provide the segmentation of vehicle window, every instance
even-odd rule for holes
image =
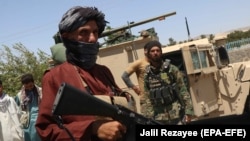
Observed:
[[[198,51],[197,53],[197,50],[193,51],[195,50],[191,51],[191,55],[194,69],[199,69],[208,67],[207,62],[206,60],[207,56],[205,51]]]

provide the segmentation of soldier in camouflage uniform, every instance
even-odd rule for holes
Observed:
[[[145,46],[147,49],[147,56],[149,59],[150,65],[146,66],[145,81],[145,92],[146,92],[144,96],[141,100],[141,111],[144,116],[152,118],[161,121],[166,124],[176,124],[181,122],[179,121],[189,122],[193,113],[193,108],[191,99],[190,95],[187,90],[187,89],[183,80],[183,75],[176,66],[170,64],[170,60],[162,60],[162,51],[160,42],[156,41],[149,41]]]

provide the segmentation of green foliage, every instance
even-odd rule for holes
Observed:
[[[206,38],[206,35],[202,35],[204,34],[200,35],[201,40],[202,39]]]
[[[168,46],[175,45],[176,45],[177,42],[172,38],[169,38],[169,42]]]
[[[26,73],[30,73],[34,75],[35,83],[39,86],[41,86],[41,82],[44,71],[49,68],[49,64],[48,61],[50,57],[49,55],[44,52],[40,50],[39,49],[36,55],[32,52],[31,52],[24,46],[20,43],[17,43],[10,48],[10,47],[3,45],[0,51],[0,78],[3,82],[4,90],[7,93],[12,96],[15,96],[20,89],[22,85],[20,79],[21,76]]]
[[[212,34],[210,34],[209,37],[209,41],[212,41],[213,40],[215,36]]]
[[[241,31],[235,31],[227,35],[227,42],[231,42],[243,39],[248,38],[250,38],[250,30],[249,30],[245,32]]]

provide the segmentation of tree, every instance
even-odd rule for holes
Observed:
[[[201,40],[202,39],[206,38],[206,35],[202,34],[203,35],[200,35]]]
[[[213,40],[215,36],[212,34],[210,34],[209,37],[209,41],[212,41]]]
[[[243,39],[248,38],[250,38],[250,30],[249,30],[245,32],[241,31],[235,31],[227,35],[227,42],[231,42]]]
[[[169,42],[168,46],[175,45],[176,45],[176,41],[172,38],[169,38]]]
[[[32,52],[31,52],[24,46],[20,43],[17,43],[11,48],[7,46],[3,45],[3,47],[0,51],[0,78],[3,82],[5,92],[12,96],[15,96],[19,90],[20,90],[22,85],[20,80],[20,76],[26,73],[30,73],[33,74],[35,81],[37,85],[41,86],[41,82],[43,74],[44,74],[45,70],[49,68],[49,64],[48,62],[50,58],[50,56],[44,52],[40,50],[39,49],[36,55]]]

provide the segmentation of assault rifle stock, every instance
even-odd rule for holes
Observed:
[[[136,124],[147,125],[161,125],[163,124],[152,119],[147,118],[142,115],[132,111],[129,109],[121,105],[116,104],[114,105],[111,104],[93,96],[85,91],[80,90],[66,83],[63,83],[60,87],[56,96],[56,98],[53,105],[52,112],[53,115],[94,115],[99,116],[110,117],[115,120],[119,121],[124,124],[127,128],[127,132],[123,140],[128,141],[134,141],[135,139],[135,126]]]

